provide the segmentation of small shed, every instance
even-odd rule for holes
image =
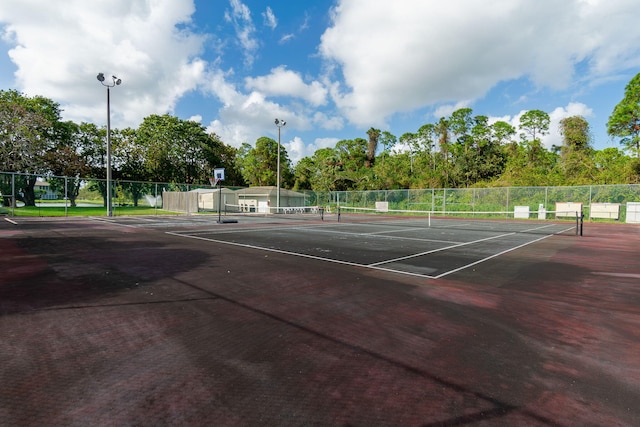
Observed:
[[[198,212],[207,211],[218,211],[218,204],[221,200],[222,209],[224,212],[224,205],[237,205],[237,196],[236,191],[222,187],[221,189],[217,188],[201,188],[192,190],[189,192],[198,194]]]
[[[240,211],[247,212],[254,212],[269,213],[275,211],[271,209],[277,206],[277,186],[255,186],[236,191],[237,199],[237,203]],[[305,194],[286,189],[280,188],[280,207],[301,207],[306,206],[306,198]]]

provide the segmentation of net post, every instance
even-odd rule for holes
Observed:
[[[580,233],[581,238],[583,235],[583,231],[584,215],[585,217],[584,213],[581,213],[580,222],[580,227],[579,225]]]
[[[340,206],[337,206],[337,212],[338,218],[338,222],[340,222],[341,214],[341,210]]]

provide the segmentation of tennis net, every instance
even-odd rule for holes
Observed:
[[[338,211],[338,218],[339,222],[358,223],[369,223],[383,225],[453,229],[462,229],[541,234],[557,234],[582,235],[583,223],[583,216],[581,212],[571,211],[552,211],[542,210],[533,212],[525,211],[457,211],[441,212],[410,210],[397,210],[339,206]]]
[[[318,206],[277,207],[245,205],[225,204],[224,209],[225,214],[269,217],[274,220],[338,220],[337,210]]]

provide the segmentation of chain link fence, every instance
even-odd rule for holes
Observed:
[[[444,214],[454,212],[512,212],[516,206],[528,206],[533,212],[541,208],[551,211],[555,210],[556,203],[582,203],[586,218],[591,218],[590,211],[596,204],[616,204],[620,206],[619,220],[626,221],[627,203],[640,203],[640,184],[622,185],[596,185],[561,187],[511,187],[444,189],[419,189],[323,192],[304,191],[307,206],[342,206],[375,208],[375,202],[388,202],[389,209],[400,210],[417,210]],[[68,207],[83,206],[106,207],[106,179],[34,175],[5,172],[0,172],[0,208],[2,213],[8,213],[30,201],[37,206],[63,205]],[[185,192],[200,188],[210,188],[210,183],[190,184],[112,180],[112,204],[115,213],[120,207],[135,206],[162,209],[162,192]],[[29,182],[33,183],[32,190],[27,190]]]
[[[414,210],[445,214],[457,212],[512,212],[516,206],[524,206],[535,212],[541,209],[552,211],[556,210],[556,204],[565,203],[582,203],[586,218],[591,218],[591,208],[603,204],[619,205],[619,220],[626,221],[627,203],[640,203],[640,184],[629,184],[627,185],[597,185],[562,187],[506,187],[450,189],[416,189],[394,190],[359,191],[315,192],[306,191],[307,199],[311,205],[344,206],[368,208],[375,208],[375,202],[388,202],[389,209],[398,210]]]
[[[70,208],[74,207],[95,208],[104,207],[106,212],[106,179],[41,175],[7,172],[0,172],[0,213],[9,214],[14,214],[16,208],[31,206],[39,208],[58,207]],[[134,207],[163,209],[162,196],[163,192],[185,192],[200,188],[210,188],[210,184],[190,184],[134,181],[126,180],[111,180],[111,197],[112,207],[115,214],[119,208]]]

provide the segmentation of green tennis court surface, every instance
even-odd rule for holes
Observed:
[[[510,225],[489,221],[402,219],[299,219],[256,215],[237,218],[239,223],[220,224],[216,215],[184,217],[118,217],[107,219],[18,219],[0,221],[0,255],[4,261],[0,282],[0,425],[626,425],[640,425],[639,398],[640,267],[637,262],[640,228],[615,224],[586,224],[584,237],[576,236],[571,221],[519,222]]]

